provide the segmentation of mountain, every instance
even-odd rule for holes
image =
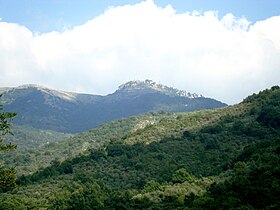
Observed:
[[[42,208],[55,209],[202,209],[279,209],[280,205],[279,201],[280,171],[279,163],[280,159],[280,87],[274,87],[248,97],[240,104],[219,109],[179,113],[150,113],[140,116],[135,116],[124,119],[113,121],[88,131],[57,142],[46,145],[37,150],[19,154],[11,154],[7,159],[9,164],[15,163],[17,168],[27,163],[21,170],[31,172],[17,178],[18,187],[13,191],[0,194],[0,202],[3,209],[38,209]],[[22,164],[16,164],[19,160]]]
[[[216,100],[204,97],[198,94],[194,94],[184,91],[158,84],[150,80],[143,81],[132,81],[122,85],[112,94],[104,96],[85,94],[81,94],[55,90],[50,89],[37,85],[25,85],[14,88],[1,88],[0,91],[3,94],[2,99],[4,103],[5,111],[10,111],[18,113],[13,123],[20,125],[27,125],[41,129],[48,129],[60,132],[71,133],[76,133],[88,130],[101,124],[113,120],[150,112],[166,111],[167,112],[187,112],[195,110],[219,108],[227,105]]]
[[[17,168],[27,163],[21,170],[26,171],[23,176],[19,176],[17,182],[18,186],[15,190],[5,193],[0,193],[0,201],[2,209],[38,209],[42,208],[53,209],[193,209],[280,209],[279,199],[280,173],[280,87],[273,87],[269,90],[265,90],[248,97],[240,104],[219,109],[179,113],[150,113],[140,116],[135,116],[124,119],[113,121],[88,131],[57,142],[46,145],[37,150],[20,154],[10,153],[8,165],[15,164]],[[38,171],[31,170],[35,165]],[[22,164],[16,164],[19,160]]]

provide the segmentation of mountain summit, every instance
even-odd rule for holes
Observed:
[[[148,112],[156,112],[160,111],[171,112],[186,112],[204,109],[212,109],[226,106],[227,105],[214,99],[206,98],[199,94],[195,94],[158,84],[150,80],[143,81],[131,81],[122,85],[112,94],[105,96],[86,94],[81,94],[51,89],[38,85],[24,85],[13,88],[0,88],[0,93],[4,94],[1,99],[6,111],[16,112],[17,116],[14,122],[21,125],[28,125],[37,128],[54,130],[60,132],[75,133],[91,129],[103,123],[130,116],[142,114]]]
[[[167,95],[171,96],[175,96],[191,98],[196,98],[203,97],[202,95],[194,93],[193,94],[184,90],[178,90],[178,89],[166,86],[147,79],[148,80],[143,81],[137,80],[128,82],[118,87],[120,88],[115,92],[142,92],[147,93],[160,92]]]

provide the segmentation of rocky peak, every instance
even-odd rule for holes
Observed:
[[[118,93],[123,92],[137,92],[141,91],[146,92],[159,92],[163,93],[167,95],[173,96],[177,96],[190,98],[194,98],[203,97],[202,95],[194,93],[191,93],[184,90],[179,90],[175,88],[166,86],[147,79],[148,80],[143,81],[137,80],[128,82],[120,86],[116,92]]]
[[[75,101],[77,94],[75,93],[50,89],[46,87],[40,85],[34,84],[26,84],[13,88],[7,89],[6,93],[13,93],[18,92],[17,96],[22,95],[29,94],[35,90],[36,91],[42,92],[44,95],[46,101],[50,100],[50,98],[54,97],[59,98],[63,100],[70,101]]]

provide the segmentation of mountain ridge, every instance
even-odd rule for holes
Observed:
[[[101,124],[109,121],[150,112],[156,112],[160,111],[171,112],[187,112],[195,110],[217,108],[226,106],[227,105],[217,100],[203,97],[198,94],[193,94],[180,90],[155,83],[149,79],[144,81],[133,81],[123,84],[113,93],[105,96],[88,94],[83,94],[57,90],[47,88],[40,85],[24,85],[14,88],[2,88],[3,90],[1,99],[6,111],[16,112],[17,116],[14,121],[17,125],[27,125],[41,129],[48,129],[60,132],[75,133],[88,130]]]
[[[184,97],[191,98],[205,97],[200,94],[195,93],[191,93],[184,90],[181,90],[171,87],[157,83],[151,80],[146,79],[145,81],[136,80],[127,82],[127,83],[120,85],[118,89],[115,93],[122,92],[129,92],[138,90],[141,91],[151,91],[149,92],[157,91],[161,92],[167,95],[174,96]]]
[[[79,95],[103,96],[106,96],[121,92],[131,92],[139,90],[148,90],[151,92],[161,92],[166,94],[166,95],[183,97],[192,98],[196,98],[203,97],[205,98],[202,94],[194,93],[187,92],[186,90],[182,90],[172,87],[157,83],[151,80],[147,79],[143,81],[139,80],[133,80],[125,83],[119,86],[117,90],[113,93],[104,95],[99,95],[88,93],[79,93],[71,91],[57,90],[58,89],[49,88],[45,86],[38,84],[25,84],[14,87],[0,87],[0,91],[2,92],[11,91],[14,89],[22,89],[33,88],[49,93],[53,94],[55,96],[60,97],[63,99],[69,100],[74,99]]]

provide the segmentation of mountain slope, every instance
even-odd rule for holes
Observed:
[[[43,146],[43,145],[62,140],[71,136],[70,134],[61,133],[50,130],[46,130],[31,128],[33,127],[25,126],[13,125],[11,129],[11,131],[13,135],[10,135],[6,137],[6,141],[14,144],[17,145],[17,150],[20,154],[21,153],[28,150],[29,151],[33,149],[36,149]]]
[[[106,96],[99,96],[95,95],[71,93],[62,91],[53,90],[37,85],[26,85],[15,88],[0,88],[3,95],[4,107],[6,111],[12,111],[18,113],[14,121],[17,125],[28,125],[35,128],[48,129],[61,132],[72,133],[76,133],[90,129],[99,125],[105,122],[130,116],[142,114],[148,112],[166,111],[171,112],[181,112],[205,109],[210,109],[227,106],[225,104],[213,99],[202,97],[201,95],[189,93],[155,83],[150,80],[143,81],[145,82],[137,81],[129,82],[120,86],[118,90],[114,93]]]
[[[106,145],[115,140],[124,136],[125,134],[133,132],[143,128],[158,121],[168,114],[162,113],[156,113],[152,114],[148,114],[141,116],[133,116],[128,118],[110,122],[80,134],[72,135],[71,137],[48,142],[35,149],[32,149],[33,145],[28,147],[31,148],[23,151],[17,150],[7,153],[2,154],[2,158],[4,165],[16,167],[18,175],[25,175],[36,172],[40,168],[49,166],[51,162],[55,160],[62,161],[68,158],[74,158],[82,154],[88,154],[90,150],[103,148]],[[15,143],[19,141],[18,139],[14,140],[12,136],[10,141]],[[39,131],[44,133],[48,131],[39,130]],[[19,132],[16,127],[14,131]],[[64,137],[68,135],[65,133]]]
[[[106,125],[80,135],[78,139],[72,139],[80,149],[83,143],[88,143],[88,150],[82,151],[73,158],[62,162],[52,161],[51,165],[31,175],[18,178],[20,186],[18,193],[1,195],[2,201],[17,200],[21,205],[35,208],[46,207],[53,209],[65,209],[90,208],[94,206],[98,209],[240,209],[279,209],[280,205],[278,199],[280,195],[279,187],[280,181],[279,177],[280,119],[280,87],[273,88],[249,97],[241,104],[220,109],[187,113],[171,113],[153,114],[116,121],[108,127]],[[55,147],[49,147],[46,151],[51,153]],[[104,144],[101,139],[106,139]]]

